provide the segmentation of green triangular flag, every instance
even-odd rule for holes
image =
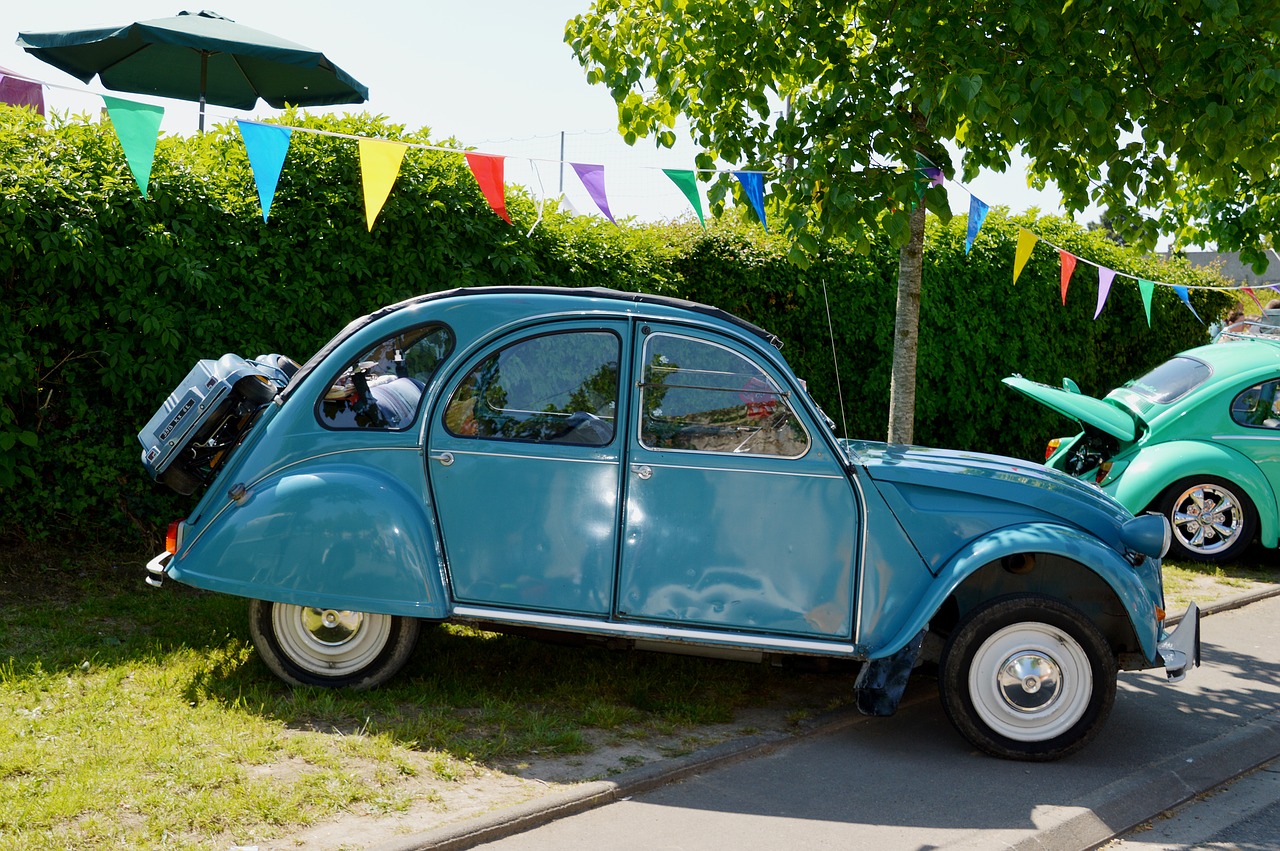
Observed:
[[[149,105],[103,95],[102,97],[134,178],[144,198],[148,195],[147,190],[160,126],[164,111],[163,107]]]
[[[663,169],[664,173],[672,180],[685,196],[693,208],[701,224],[705,229],[705,223],[698,190],[695,171],[690,170]]]
[[[1139,279],[1139,286],[1145,309],[1148,326],[1151,327],[1151,309],[1152,297],[1155,285],[1153,281]]]

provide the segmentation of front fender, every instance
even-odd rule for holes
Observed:
[[[240,502],[229,500],[209,521],[188,530],[181,548],[165,570],[169,577],[200,588],[277,602],[427,618],[443,618],[448,614],[439,557],[425,496],[416,496],[396,478],[375,467],[333,463],[283,471],[253,485]]]
[[[1123,606],[1145,658],[1154,665],[1157,657],[1158,624],[1155,610],[1161,601],[1159,563],[1151,559],[1136,567],[1102,541],[1077,528],[1049,523],[1031,523],[996,530],[970,542],[945,563],[915,609],[915,615],[897,631],[891,641],[871,651],[870,658],[875,659],[891,655],[905,645],[926,627],[947,599],[971,576],[984,566],[1008,556],[1035,553],[1058,555],[1084,566],[1109,586]]]
[[[1228,479],[1244,489],[1257,510],[1260,536],[1264,546],[1275,547],[1280,533],[1276,512],[1275,493],[1265,476],[1253,461],[1241,453],[1221,444],[1198,441],[1174,441],[1145,448],[1138,452],[1115,483],[1105,488],[1132,512],[1139,513],[1148,508],[1170,484],[1187,477],[1210,476]]]

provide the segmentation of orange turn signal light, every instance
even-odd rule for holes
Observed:
[[[1155,609],[1156,618],[1158,623],[1162,623],[1166,617],[1166,610],[1158,605]]]
[[[1045,454],[1045,459],[1048,460],[1054,452],[1056,452],[1061,442],[1059,438],[1054,438],[1049,441],[1046,447]]]
[[[1099,465],[1095,478],[1095,482],[1098,484],[1102,484],[1111,471],[1113,464],[1110,460]]]
[[[178,550],[180,530],[183,521],[180,519],[171,522],[168,527],[166,537],[166,551],[174,555]]]

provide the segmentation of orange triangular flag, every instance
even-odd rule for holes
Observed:
[[[1065,250],[1059,249],[1061,260],[1061,297],[1063,305],[1065,304],[1070,279],[1077,263],[1077,258]]]
[[[474,153],[466,153],[465,158],[484,196],[495,213],[510,224],[511,220],[505,205],[504,166],[504,157],[500,156]]]
[[[370,232],[378,214],[385,203],[394,184],[407,149],[406,144],[377,139],[362,139],[358,139],[367,224]]]
[[[1013,277],[1013,282],[1016,282],[1034,247],[1039,238],[1034,233],[1020,227],[1016,250]]]

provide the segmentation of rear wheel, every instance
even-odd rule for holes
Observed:
[[[267,666],[280,678],[294,685],[368,689],[384,683],[403,667],[415,647],[419,632],[419,620],[404,617],[293,605],[254,600],[250,603],[250,632],[256,648]]]
[[[953,632],[942,655],[940,689],[943,705],[952,723],[974,746],[997,757],[1035,761],[1055,760],[1082,749],[1100,730],[1115,700],[1117,661],[1101,632],[1079,611],[1053,598],[1037,595],[1019,595],[998,599],[970,613]]]
[[[1250,500],[1238,486],[1220,478],[1205,476],[1181,480],[1167,489],[1159,499],[1159,511],[1169,520],[1172,531],[1170,557],[1211,562],[1225,562],[1240,557],[1253,540],[1257,526],[1257,514]]]

